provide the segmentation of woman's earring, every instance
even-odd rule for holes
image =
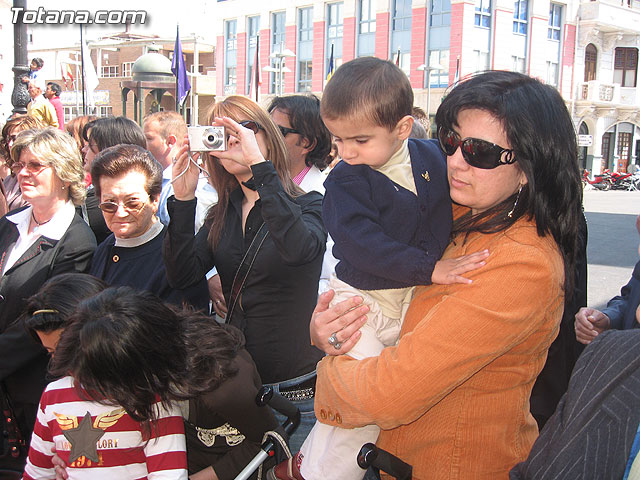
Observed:
[[[513,214],[518,203],[519,199],[523,186],[522,184],[521,184],[514,204],[512,208],[508,213],[507,216],[508,218],[512,218]]]

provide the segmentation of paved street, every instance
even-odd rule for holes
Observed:
[[[640,238],[635,227],[636,216],[640,213],[640,192],[584,190],[584,206],[589,232],[587,256],[588,264],[588,305],[597,308],[602,308],[611,297],[615,296],[630,277],[633,267],[639,258],[638,249]]]

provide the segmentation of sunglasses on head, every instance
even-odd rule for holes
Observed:
[[[511,164],[515,162],[514,153],[513,149],[506,149],[487,141],[470,137],[463,139],[454,131],[441,127],[438,131],[438,139],[441,148],[447,156],[452,156],[460,146],[462,155],[465,161],[471,166],[482,169],[493,169],[501,165]]]
[[[294,129],[286,127],[279,125],[277,125],[283,136],[284,137],[291,133],[292,134],[300,134],[300,132]]]

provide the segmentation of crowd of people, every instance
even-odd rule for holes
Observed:
[[[224,149],[193,152],[184,118],[176,112],[149,113],[141,126],[126,117],[60,119],[59,85],[42,85],[36,58],[26,81],[32,100],[26,116],[16,115],[5,123],[0,141],[0,403],[1,409],[0,478],[49,479],[119,478],[232,479],[250,462],[267,434],[282,435],[288,444],[250,477],[287,480],[386,478],[384,472],[363,469],[355,462],[360,446],[371,441],[412,466],[415,479],[614,478],[640,467],[634,440],[640,418],[634,409],[607,439],[611,462],[588,460],[589,437],[615,428],[600,411],[610,398],[627,399],[636,359],[625,357],[638,336],[604,331],[634,329],[640,316],[640,261],[630,282],[603,312],[586,306],[586,232],[574,124],[557,90],[521,73],[494,71],[475,74],[452,87],[435,114],[437,132],[433,140],[429,118],[416,106],[407,76],[392,62],[365,56],[343,64],[331,78],[320,99],[310,94],[275,97],[266,109],[244,96],[229,96],[211,106],[206,124],[224,128]],[[254,402],[260,385],[268,385],[298,408],[302,422],[291,437],[282,432],[283,414]],[[615,376],[606,374],[606,356],[621,351]]]

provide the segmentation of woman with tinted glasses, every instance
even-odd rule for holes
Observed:
[[[11,169],[11,164],[13,161],[11,157],[11,150],[19,132],[29,129],[44,128],[44,126],[40,121],[29,115],[16,115],[6,122],[2,129],[2,137],[0,141],[0,153],[4,161],[4,165],[2,169],[2,181],[7,203],[7,212],[11,211],[26,205],[27,201],[22,199],[17,176]]]
[[[46,384],[45,377],[47,358],[45,350],[31,339],[19,318],[27,298],[37,292],[46,280],[61,273],[88,271],[96,244],[95,239],[87,224],[75,212],[74,206],[83,203],[86,192],[81,158],[71,137],[56,128],[21,131],[11,147],[12,167],[22,193],[22,198],[30,204],[11,212],[0,220],[0,393],[2,432],[8,432],[8,446],[15,449],[15,457],[5,451],[0,453],[0,469],[13,469],[21,471],[26,457],[26,450],[34,423],[38,400]]]
[[[193,224],[196,203],[194,195],[199,173],[196,160],[191,160],[186,143],[173,166],[175,197],[170,198],[167,205],[170,216],[169,231],[165,241],[164,257],[170,282],[174,287],[185,287],[195,282],[215,265],[219,273],[228,310],[227,322],[240,328],[246,336],[246,348],[253,357],[263,382],[277,384],[285,395],[296,400],[303,414],[303,430],[313,424],[313,390],[315,365],[323,354],[309,343],[309,320],[315,304],[326,236],[321,217],[322,196],[317,191],[304,194],[291,180],[286,149],[282,136],[266,111],[246,97],[232,96],[214,105],[209,117],[209,124],[226,127],[227,149],[203,154],[205,163],[219,197],[218,203],[210,209],[205,224],[194,237]]]
[[[436,115],[441,146],[446,153],[451,197],[455,203],[452,241],[442,258],[451,258],[485,249],[491,252],[484,267],[469,274],[474,283],[418,287],[405,318],[398,346],[385,348],[380,356],[358,361],[344,355],[327,357],[320,362],[315,407],[321,422],[346,428],[375,424],[383,429],[377,444],[414,466],[414,478],[506,478],[511,467],[525,458],[539,431],[529,409],[529,398],[534,381],[543,366],[549,346],[557,334],[565,300],[573,296],[573,275],[582,197],[575,134],[571,118],[558,91],[524,75],[511,72],[485,72],[460,83],[445,98]],[[331,292],[321,297],[312,321],[312,340],[328,354],[346,353],[356,341],[366,308],[357,297],[328,309]],[[328,341],[333,337],[343,344],[337,351]]]
[[[87,173],[91,172],[92,164],[97,154],[108,147],[124,144],[131,144],[146,148],[146,139],[141,127],[132,120],[125,117],[107,117],[90,121],[83,126],[82,136],[85,143],[82,152],[84,160],[84,167]],[[105,240],[111,233],[106,225],[101,211],[97,205],[101,202],[96,194],[92,178],[87,178],[90,183],[87,190],[87,198],[79,212],[92,229],[99,244]]]
[[[166,230],[156,216],[162,182],[162,167],[147,150],[137,145],[118,145],[101,150],[92,162],[91,174],[100,208],[107,226],[112,233],[97,247],[90,273],[112,286],[129,286],[139,290],[150,291],[162,299],[177,305],[188,303],[199,310],[208,307],[208,295],[203,276],[191,287],[184,290],[172,288],[168,282],[162,256],[162,245]]]

